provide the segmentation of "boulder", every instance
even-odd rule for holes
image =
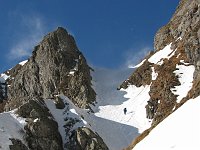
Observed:
[[[17,111],[17,114],[22,117],[26,118],[27,123],[25,127],[26,134],[25,138],[28,144],[28,147],[33,150],[37,149],[40,150],[62,150],[63,148],[62,143],[62,139],[58,130],[58,125],[53,118],[53,117],[49,112],[48,108],[45,106],[44,102],[41,98],[36,99],[36,97],[34,100],[30,100],[25,104],[20,107]]]

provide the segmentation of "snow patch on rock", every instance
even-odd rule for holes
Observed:
[[[143,65],[146,60],[145,58],[143,61],[136,65],[135,66],[129,65],[128,68],[137,68]]]
[[[168,44],[170,45],[165,46],[162,50],[158,51],[148,59],[149,62],[154,64],[161,65],[163,64],[163,60],[165,59],[169,59],[175,54],[175,50],[172,50],[171,47],[172,43]]]
[[[28,61],[29,60],[25,60],[21,62],[18,64],[22,66],[25,65]]]
[[[156,79],[158,75],[159,74],[155,72],[155,68],[153,67],[151,67],[152,71],[152,80],[156,80]]]
[[[192,65],[188,66],[182,65],[176,65],[177,70],[175,71],[174,72],[178,78],[178,79],[180,83],[180,85],[178,86],[173,87],[175,88],[171,88],[172,93],[179,96],[177,98],[177,103],[179,103],[183,98],[187,96],[188,93],[192,87],[193,83],[193,76],[195,69],[196,68]]]

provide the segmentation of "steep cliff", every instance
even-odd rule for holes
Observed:
[[[200,90],[199,86],[200,78],[200,60],[200,15],[200,0],[181,0],[177,8],[175,13],[168,24],[160,29],[158,31],[155,36],[154,43],[154,51],[149,54],[143,61],[140,65],[134,72],[127,80],[123,82],[120,88],[125,89],[132,85],[139,87],[149,85],[150,89],[149,94],[150,98],[146,104],[146,108],[147,118],[152,119],[152,124],[151,128],[145,131],[137,138],[133,142],[129,149],[131,149],[141,140],[148,135],[151,130],[164,119],[173,112],[177,109],[184,103],[191,98],[194,98],[200,95]],[[184,70],[189,70],[185,73]]]
[[[90,68],[87,64],[85,59],[81,52],[78,49],[74,40],[72,36],[68,34],[66,30],[62,28],[58,28],[55,32],[50,33],[35,47],[32,55],[26,63],[21,68],[18,64],[15,68],[9,75],[15,79],[10,81],[9,93],[8,98],[10,102],[7,108],[11,109],[20,105],[25,102],[30,98],[37,96],[45,98],[50,98],[59,93],[62,93],[69,97],[77,106],[82,108],[86,108],[95,101],[95,93],[91,86]]]

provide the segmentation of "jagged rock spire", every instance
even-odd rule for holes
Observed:
[[[70,98],[78,107],[85,108],[95,101],[95,97],[96,95],[94,91],[91,87],[91,83],[90,68],[87,63],[82,53],[79,51],[74,39],[64,28],[58,27],[55,31],[48,34],[44,38],[34,49],[31,56],[28,61],[24,66],[20,67],[20,71],[16,74],[10,85],[9,92],[9,98],[10,102],[7,106],[13,109],[27,101],[31,97],[36,97],[34,96],[45,98],[52,98],[55,94],[62,93]]]

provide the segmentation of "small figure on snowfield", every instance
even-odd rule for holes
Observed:
[[[124,108],[124,114],[126,115],[127,112],[127,108]]]

